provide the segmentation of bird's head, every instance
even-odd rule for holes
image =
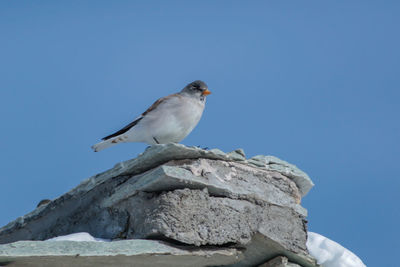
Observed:
[[[182,89],[181,93],[190,95],[191,96],[198,98],[203,99],[208,95],[212,93],[208,90],[208,87],[206,83],[200,80],[196,80],[196,81],[190,83]]]

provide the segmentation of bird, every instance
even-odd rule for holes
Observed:
[[[92,149],[97,152],[120,143],[133,142],[142,142],[150,145],[172,143],[178,143],[184,139],[195,127],[198,123],[205,107],[206,100],[206,96],[211,94],[206,83],[200,80],[196,80],[186,85],[180,92],[163,97],[154,102],[148,109],[130,123],[118,131],[102,138],[102,141],[92,146]]]

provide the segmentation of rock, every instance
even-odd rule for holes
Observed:
[[[160,241],[144,240],[123,240],[125,241],[105,242],[85,242],[63,241],[21,241],[4,245],[0,245],[0,265],[13,262],[12,267],[39,267],[100,266],[111,266],[115,267],[136,266],[223,266],[230,265],[241,260],[243,256],[239,250],[232,248],[186,248],[182,249],[177,246],[172,246]]]
[[[240,261],[228,263],[232,266],[253,266],[258,265],[278,255],[285,255],[290,261],[306,266],[315,266],[313,259],[308,256],[306,246],[306,210],[299,204],[302,196],[308,191],[312,184],[307,175],[298,170],[295,166],[270,156],[258,156],[246,161],[243,150],[236,150],[227,154],[217,149],[207,150],[175,144],[154,145],[136,158],[118,164],[112,169],[87,179],[71,191],[23,216],[0,229],[0,244],[24,240],[44,240],[57,236],[80,232],[87,232],[96,237],[114,240],[143,238],[160,240],[180,245],[180,249],[192,250],[193,246],[210,249],[244,249]]]
[[[235,150],[227,154],[229,157],[230,158],[236,161],[244,161],[246,160],[244,151],[242,150],[244,149],[238,149],[236,150]]]
[[[305,196],[314,185],[314,184],[307,174],[299,169],[294,165],[287,162],[279,159],[273,156],[258,155],[248,160],[248,163],[252,164],[258,167],[267,168],[265,169],[276,171],[292,179],[296,183],[298,187],[302,197]]]
[[[242,253],[244,254],[244,259],[234,264],[230,265],[230,267],[235,267],[256,266],[269,260],[273,258],[277,255],[283,255],[288,258],[291,262],[296,263],[303,267],[314,267],[318,266],[313,258],[307,254],[297,253],[293,253],[286,250],[279,244],[272,242],[268,237],[263,234],[255,234],[252,238],[251,242],[246,246],[246,250]]]
[[[152,207],[150,212],[138,213],[131,217],[130,226],[132,233],[128,233],[128,238],[141,238],[158,237],[172,239],[187,244],[199,246],[204,245],[225,245],[233,243],[243,246],[250,242],[253,234],[257,232],[266,235],[271,239],[282,245],[285,249],[297,253],[306,253],[305,241],[307,237],[304,231],[304,222],[302,217],[291,209],[265,203],[256,204],[243,200],[239,200],[210,196],[207,190],[195,190],[183,189],[163,193],[156,197],[150,198],[141,203],[144,207]],[[137,204],[136,200],[130,199],[120,205],[123,210],[133,210]]]
[[[153,169],[141,175],[136,178],[132,178],[118,188],[131,193],[135,191],[156,192],[185,188],[196,189],[208,188],[209,192],[215,196],[222,196],[237,199],[245,199],[252,202],[263,201],[273,204],[291,207],[303,216],[307,215],[306,210],[298,204],[301,198],[299,191],[295,183],[286,177],[276,172],[250,167],[241,163],[220,161],[221,160],[197,159],[195,160],[183,160],[171,161],[159,167]],[[117,192],[112,199],[119,198],[126,198],[125,194]]]
[[[209,196],[207,190],[195,190],[184,189],[163,193],[159,197],[147,199],[139,204],[133,199],[121,204],[126,209],[133,209],[138,205],[145,207],[142,214],[133,215],[129,223],[131,231],[127,234],[127,238],[145,238],[173,240],[188,244],[199,246],[204,245],[229,246],[233,244],[237,247],[245,248],[245,259],[234,266],[252,266],[264,261],[277,254],[285,254],[296,262],[300,262],[305,266],[312,266],[313,262],[306,257],[307,253],[305,245],[306,235],[303,217],[289,208],[284,208],[274,205],[262,204],[258,205],[247,201]]]
[[[240,149],[234,151],[235,156],[232,157],[218,149],[204,150],[197,147],[189,147],[179,144],[170,143],[150,146],[141,154],[137,158],[116,164],[112,169],[92,177],[82,182],[78,187],[72,190],[82,190],[87,191],[110,177],[114,177],[124,175],[132,175],[139,174],[172,160],[187,159],[197,159],[201,158],[210,159],[218,159],[226,161],[241,161],[244,157],[244,151]],[[290,164],[275,157],[269,156],[256,156],[249,160],[250,165],[251,164],[259,163],[259,167],[268,168],[269,165],[274,165],[269,168],[274,168],[279,172],[283,172],[282,175],[288,175],[288,178],[295,179],[295,182],[303,196],[312,188],[313,184],[308,175],[301,171],[294,165]]]
[[[43,205],[45,205],[51,202],[52,201],[48,199],[44,199],[40,201],[37,205],[37,207],[39,207]]]
[[[301,267],[300,265],[292,263],[289,262],[287,258],[282,256],[279,256],[263,264],[258,266],[259,267]]]

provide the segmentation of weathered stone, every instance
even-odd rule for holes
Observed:
[[[147,213],[145,208],[144,213],[131,217],[128,238],[147,238],[152,237],[172,239],[184,243],[198,246],[203,245],[221,245],[236,244],[243,247],[250,242],[254,233],[259,233],[279,244],[286,250],[296,253],[306,253],[305,243],[307,239],[303,218],[290,209],[264,203],[256,204],[243,200],[239,200],[209,196],[207,190],[195,190],[183,189],[163,193],[159,196],[148,199],[141,204],[145,207],[152,207]],[[120,205],[126,211],[136,209],[137,201],[128,200]]]
[[[0,229],[0,243],[6,243],[21,240],[43,240],[58,235],[63,235],[78,231],[86,231],[96,236],[106,238],[114,238],[125,229],[127,218],[133,214],[127,211],[122,212],[114,208],[119,201],[130,197],[139,191],[150,192],[156,192],[184,188],[201,189],[207,187],[212,195],[228,197],[234,199],[243,199],[253,202],[259,201],[291,208],[305,217],[306,211],[298,204],[300,196],[296,187],[289,179],[277,172],[273,172],[248,166],[244,164],[217,160],[198,159],[194,160],[172,161],[167,164],[141,174],[134,176],[123,175],[115,177],[111,177],[89,190],[74,190],[22,217]]]
[[[216,197],[210,197],[207,191],[183,189],[164,193],[156,197],[147,198],[139,203],[133,198],[121,204],[124,209],[135,209],[138,205],[142,207],[142,213],[130,218],[127,238],[146,238],[172,240],[198,246],[203,245],[234,246],[245,248],[244,254],[245,258],[233,266],[252,266],[262,263],[276,255],[286,255],[295,262],[300,263],[304,266],[314,266],[315,262],[307,256],[305,245],[306,234],[303,218],[290,209],[272,205],[255,204],[247,201]]]
[[[245,199],[252,202],[263,201],[273,204],[290,207],[303,216],[307,215],[306,210],[298,204],[300,201],[300,194],[294,182],[277,172],[251,167],[244,164],[233,162],[227,162],[219,160],[199,159],[194,160],[182,160],[172,161],[138,176],[132,178],[117,188],[113,196],[105,201],[118,201],[127,197],[136,191],[155,192],[166,191],[185,188],[196,189],[200,189],[207,188],[213,196],[223,196],[235,199]],[[108,202],[107,206],[112,205]]]
[[[244,161],[246,160],[244,151],[242,150],[244,149],[237,149],[233,151],[228,153],[227,155],[233,160],[240,161]]]
[[[259,156],[255,156],[248,160],[248,163],[256,166],[279,172],[284,175],[290,178],[295,182],[299,189],[301,196],[305,196],[314,185],[312,181],[306,173],[302,171],[294,165],[273,156],[257,155]]]
[[[297,253],[293,253],[287,250],[279,244],[275,242],[271,242],[271,240],[263,234],[255,234],[252,239],[250,243],[246,246],[246,250],[242,253],[244,253],[244,259],[237,263],[230,265],[230,267],[236,267],[255,266],[265,262],[279,255],[283,255],[287,257],[292,262],[297,263],[303,267],[314,267],[318,266],[313,258],[307,254]]]
[[[299,265],[294,263],[290,263],[286,257],[283,256],[279,256],[263,264],[258,266],[259,267],[302,267]]]
[[[21,241],[4,245],[0,245],[0,265],[11,263],[9,266],[18,267],[42,267],[99,266],[111,266],[115,267],[138,266],[223,266],[230,265],[243,259],[242,253],[238,250],[233,248],[196,248],[173,246],[161,241],[143,240],[123,240],[125,241],[105,242],[85,242],[63,241]]]
[[[75,194],[81,192],[86,192],[92,189],[96,186],[113,177],[125,176],[126,175],[130,176],[139,174],[172,160],[205,158],[210,159],[219,159],[227,161],[234,161],[234,159],[230,157],[219,149],[206,150],[196,147],[187,147],[180,144],[171,143],[167,144],[162,144],[150,146],[136,158],[122,162],[117,164],[111,169],[84,180],[81,184],[69,192],[71,194]]]
[[[132,175],[139,174],[172,160],[187,159],[197,159],[201,158],[210,159],[218,159],[226,161],[243,161],[244,156],[244,151],[240,149],[234,151],[234,157],[227,154],[218,149],[206,150],[196,147],[187,147],[180,144],[170,143],[150,146],[141,154],[137,158],[116,164],[112,169],[92,177],[84,181],[76,188],[71,191],[88,191],[98,184],[112,177],[124,175]],[[300,191],[303,197],[309,191],[314,184],[307,175],[295,166],[277,158],[272,156],[257,156],[250,159],[248,163],[255,165],[258,161],[259,167],[270,168],[283,174],[294,180]]]
[[[48,199],[44,199],[40,201],[37,205],[37,207],[44,205],[45,205],[51,202],[52,201]]]
[[[0,229],[0,244],[14,242],[20,240],[43,240],[57,236],[78,232],[88,232],[93,236],[115,240],[130,238],[139,238],[160,239],[188,246],[232,246],[245,249],[242,260],[231,264],[235,266],[253,266],[264,262],[278,255],[284,255],[292,261],[305,266],[314,266],[314,262],[307,255],[305,245],[306,235],[305,222],[306,210],[299,205],[301,198],[309,189],[311,180],[307,182],[308,176],[292,165],[273,157],[258,156],[246,161],[242,149],[226,154],[217,149],[206,150],[174,144],[152,146],[136,158],[116,165],[113,169],[87,179],[74,189]]]

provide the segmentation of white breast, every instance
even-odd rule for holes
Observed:
[[[177,95],[174,96],[164,101],[154,110],[146,114],[144,118],[137,124],[136,130],[132,134],[136,135],[135,141],[144,142],[151,144],[155,144],[153,137],[157,139],[159,143],[179,142],[185,138],[194,128],[198,123],[202,115],[206,101],[201,101],[192,97]]]

